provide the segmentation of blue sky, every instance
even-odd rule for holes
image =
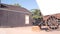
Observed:
[[[1,0],[1,3],[9,4],[13,4],[18,3],[23,7],[24,7],[30,10],[33,9],[38,9],[38,4],[37,6],[36,0]]]

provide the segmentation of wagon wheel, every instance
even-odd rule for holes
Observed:
[[[47,23],[48,27],[53,30],[54,29],[58,29],[59,25],[58,24],[58,20],[57,22],[58,18],[57,20],[54,16],[52,16],[48,18]]]

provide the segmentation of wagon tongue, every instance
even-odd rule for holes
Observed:
[[[36,0],[37,3],[40,9],[42,14],[44,15],[42,16],[49,15],[60,13],[60,0]]]

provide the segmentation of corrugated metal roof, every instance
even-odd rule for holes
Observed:
[[[30,12],[30,11],[23,7],[11,5],[9,5],[1,3],[0,6],[1,4],[0,8],[2,8],[10,10],[14,10],[24,12]]]

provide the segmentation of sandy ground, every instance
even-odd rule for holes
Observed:
[[[0,34],[60,34],[60,31],[55,31],[57,30],[53,31],[49,31],[49,32],[43,30],[36,32],[37,31],[32,31],[32,27],[17,27],[15,28],[0,28]]]

